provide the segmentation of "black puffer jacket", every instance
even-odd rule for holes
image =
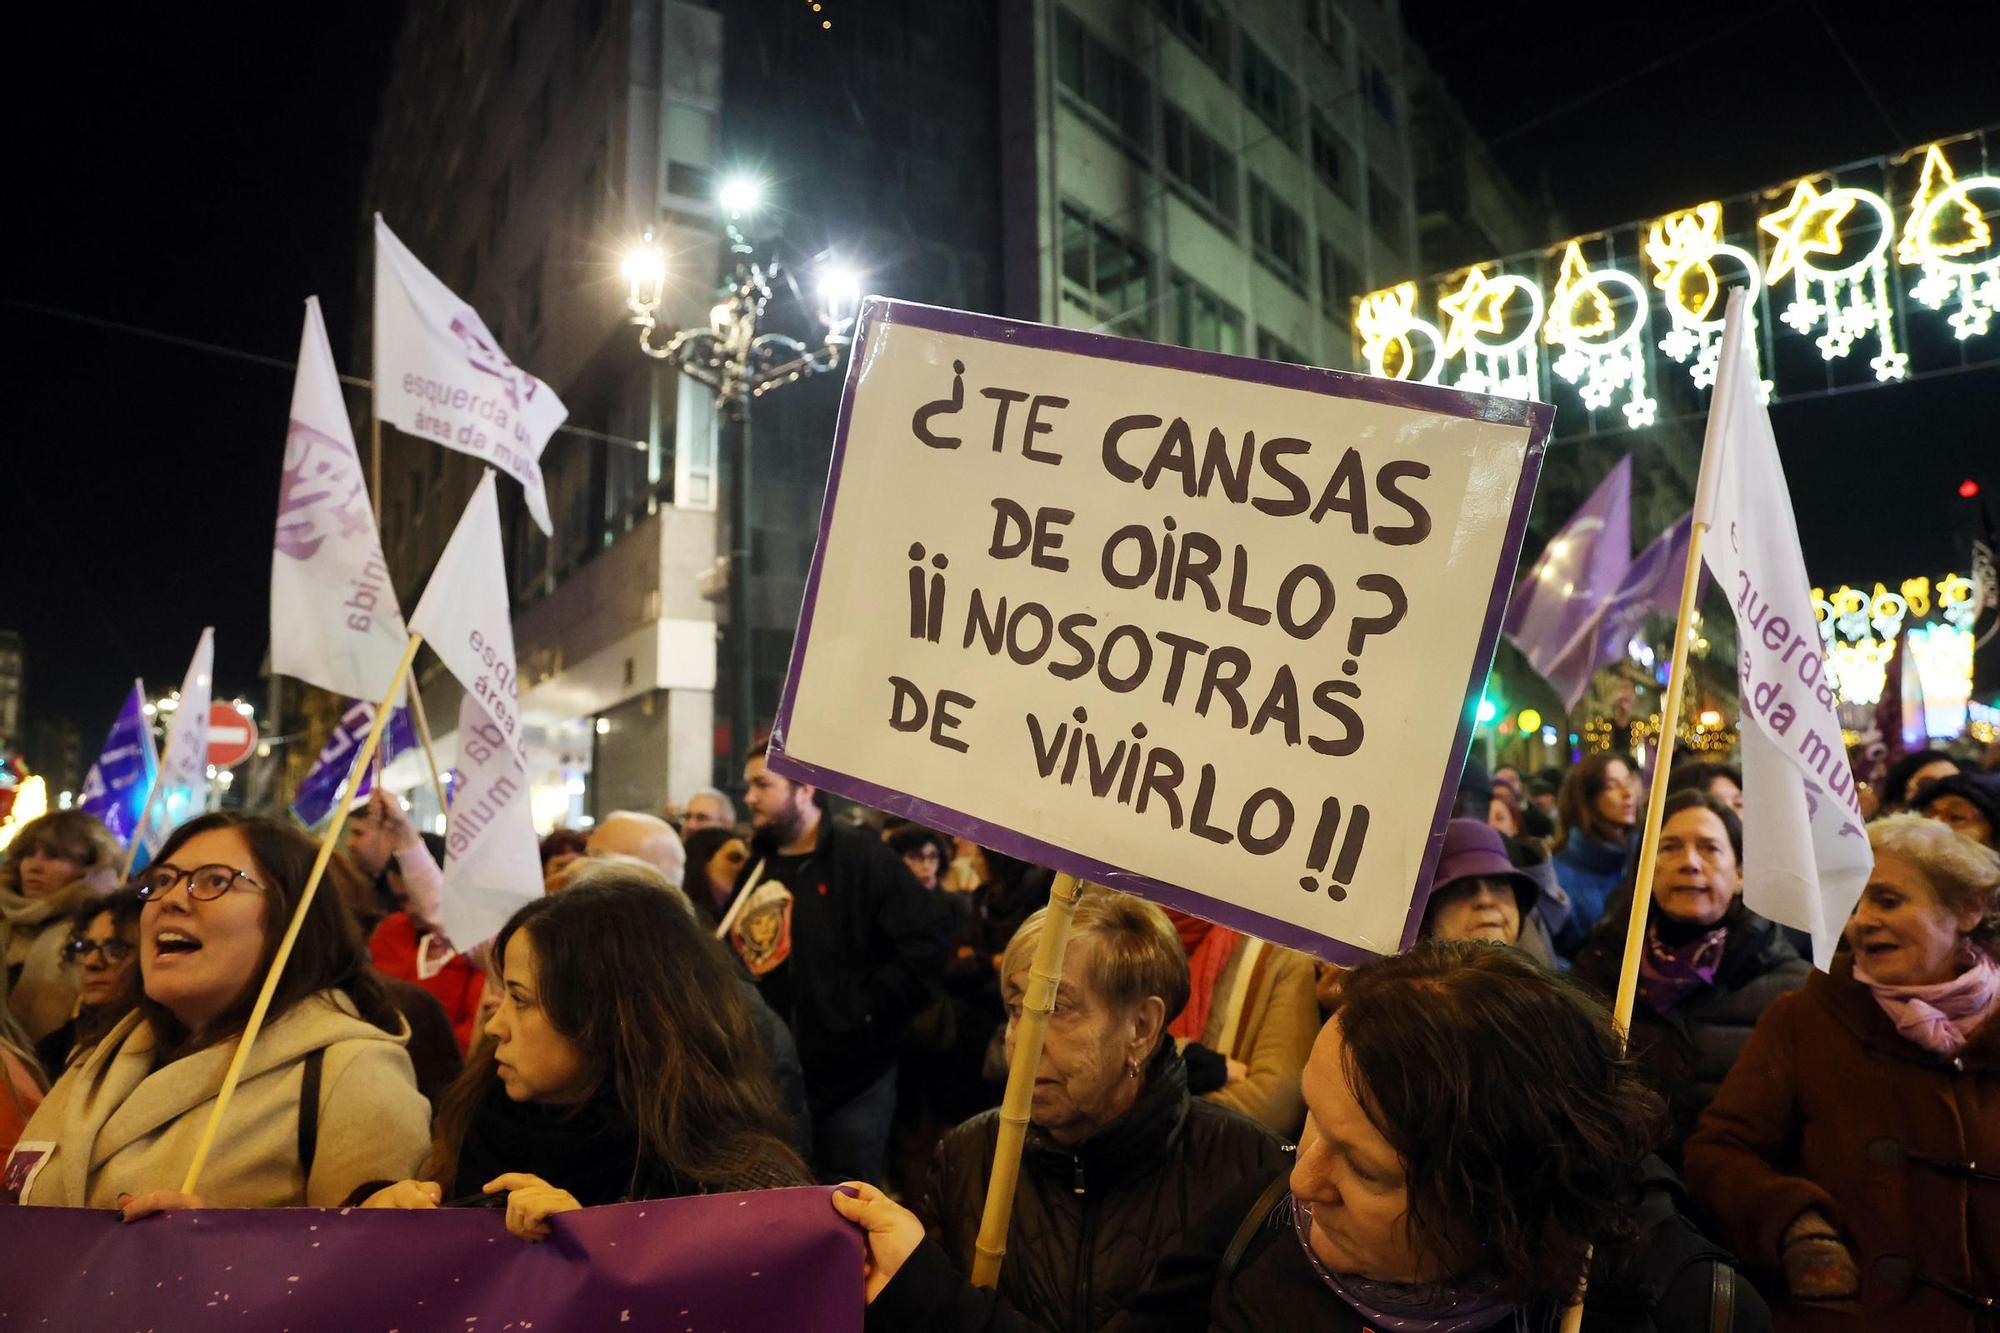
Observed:
[[[1663,1015],[1652,1010],[1641,988],[1635,1001],[1630,1040],[1631,1050],[1649,1084],[1666,1099],[1670,1115],[1669,1139],[1661,1151],[1678,1169],[1680,1150],[1699,1114],[1718,1091],[1765,1010],[1779,997],[1802,987],[1812,970],[1774,923],[1746,909],[1739,896],[1720,920],[1729,933],[1713,985],[1689,995]],[[1573,961],[1574,975],[1610,1001],[1615,995],[1629,916],[1629,899],[1608,912]]]
[[[1186,1231],[1237,1185],[1289,1167],[1290,1149],[1266,1128],[1234,1111],[1189,1097],[1184,1064],[1170,1041],[1164,1043],[1145,1071],[1146,1088],[1130,1111],[1082,1144],[1067,1149],[1030,1126],[998,1290],[1012,1307],[1040,1328],[1082,1333],[1102,1328],[1147,1283],[1160,1260],[1178,1248]],[[940,1144],[936,1174],[918,1209],[927,1229],[962,1272],[970,1271],[998,1130],[998,1112],[988,1112],[959,1125]]]

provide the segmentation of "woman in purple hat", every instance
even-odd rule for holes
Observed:
[[[1541,885],[1527,872],[1514,865],[1501,835],[1487,824],[1473,819],[1452,819],[1447,825],[1443,846],[1433,877],[1420,937],[1450,940],[1477,940],[1516,946],[1534,932],[1523,930],[1541,896]]]

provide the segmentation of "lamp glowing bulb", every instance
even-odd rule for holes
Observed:
[[[1716,709],[1704,709],[1698,715],[1698,723],[1703,727],[1709,729],[1716,729],[1721,727],[1723,723],[1723,715]]]
[[[1517,719],[1520,729],[1524,734],[1538,731],[1541,727],[1543,719],[1538,710],[1530,708],[1521,711]]]
[[[665,263],[663,255],[656,247],[635,248],[625,256],[621,266],[621,272],[628,284],[637,289],[656,287],[665,280]]]
[[[859,273],[850,267],[837,263],[821,265],[818,286],[819,299],[826,322],[835,327],[843,326],[855,317],[860,302],[862,281]]]
[[[762,184],[752,176],[736,176],[726,179],[721,186],[716,199],[723,210],[733,217],[754,212],[759,208],[763,200]]]
[[[1477,721],[1482,724],[1491,723],[1497,714],[1497,709],[1493,702],[1489,699],[1482,697],[1477,706],[1476,715]]]
[[[1968,499],[1977,497],[1980,493],[1981,488],[1978,482],[1970,478],[1966,478],[1957,486],[1957,492],[1960,497]]]

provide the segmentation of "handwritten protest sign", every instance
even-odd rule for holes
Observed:
[[[113,1210],[0,1207],[0,1328],[85,1333],[132,1329],[179,1333],[242,1329],[312,1333],[540,1330],[668,1329],[693,1333],[737,1333],[770,1328],[859,1333],[863,1316],[860,1234],[833,1212],[824,1189],[802,1188],[624,1204],[557,1215],[550,1241],[533,1245],[509,1235],[495,1209],[425,1211],[281,1209],[179,1212],[124,1225]]]
[[[772,769],[1026,858],[1333,959],[1395,951],[1415,935],[1426,882],[1471,734],[1467,698],[1485,679],[1554,410],[1544,405],[1242,359],[877,300],[863,314],[838,426],[820,535],[773,745]]]

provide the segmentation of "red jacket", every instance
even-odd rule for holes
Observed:
[[[370,936],[369,946],[376,968],[387,975],[418,983],[436,996],[445,1008],[462,1053],[469,1050],[476,1033],[485,976],[464,954],[454,953],[429,977],[419,973],[419,934],[408,912],[397,912],[385,917]]]

